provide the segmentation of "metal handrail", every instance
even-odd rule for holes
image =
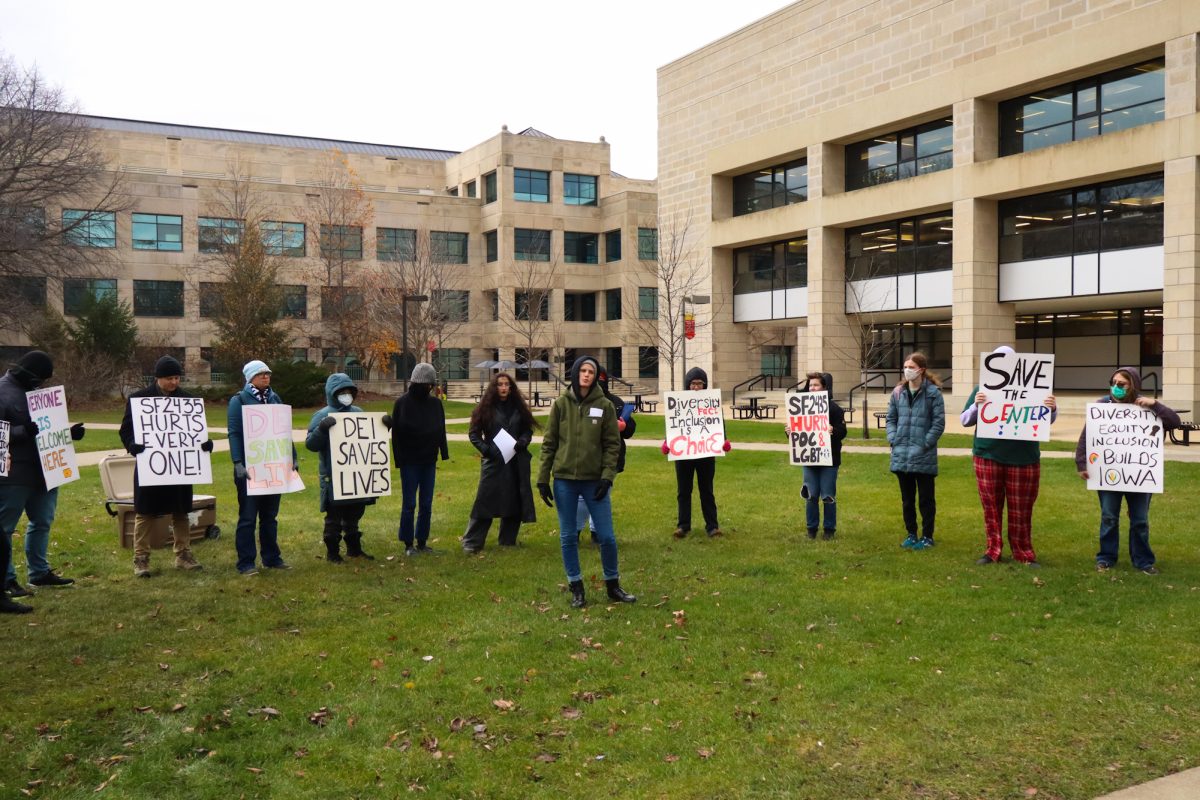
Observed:
[[[1155,372],[1151,372],[1144,375],[1142,382],[1143,390],[1147,381],[1153,377],[1155,385],[1154,394],[1154,398],[1158,400],[1161,390],[1159,374]]]
[[[853,411],[854,405],[854,393],[861,388],[863,391],[862,420],[863,439],[870,439],[870,431],[868,421],[868,394],[867,390],[873,382],[880,378],[884,381],[882,387],[885,391],[889,386],[886,374],[882,372],[876,372],[866,380],[855,386],[849,391],[847,404]]]
[[[736,406],[736,398],[738,390],[743,387],[748,390],[758,383],[763,381],[763,389],[768,390],[768,384],[774,376],[770,375],[766,373],[762,373],[752,377],[734,386],[732,390],[731,399],[731,406]]]

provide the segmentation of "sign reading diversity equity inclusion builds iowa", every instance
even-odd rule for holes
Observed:
[[[390,432],[382,423],[383,412],[334,413],[335,425],[329,430],[334,500],[366,499],[391,495],[390,466]]]
[[[130,397],[134,441],[147,448],[136,457],[138,482],[143,486],[192,484],[206,484],[212,482],[210,453],[202,451],[201,445],[209,439],[203,398],[152,396],[153,397]]]
[[[979,407],[976,435],[981,438],[1030,441],[1050,441],[1051,410],[1044,405],[1045,398],[1053,392],[1054,355],[993,352],[980,354],[980,390],[989,398]]]
[[[247,483],[246,490],[248,495],[272,495],[303,491],[304,483],[294,468],[292,434],[292,409],[290,405],[276,404],[242,405],[242,416],[245,466],[247,473]]]
[[[791,451],[791,464],[803,466],[832,466],[833,460],[829,421],[829,392],[803,392],[787,394],[787,429]]]
[[[666,440],[669,450],[668,461],[687,460],[724,455],[723,446],[725,441],[720,391],[716,389],[699,390],[665,393],[665,418]]]
[[[47,489],[52,489],[79,478],[75,449],[71,438],[64,386],[55,386],[26,393],[28,409],[31,418],[39,428],[36,443]]]
[[[1085,448],[1089,489],[1144,493],[1163,493],[1163,425],[1156,414],[1133,403],[1088,403],[1086,411]]]

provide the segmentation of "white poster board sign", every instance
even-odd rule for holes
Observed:
[[[210,453],[203,451],[200,446],[209,439],[203,398],[154,396],[152,397],[130,397],[134,441],[147,448],[136,457],[138,481],[141,486],[197,484],[212,484],[211,461]]]
[[[11,424],[7,421],[0,421],[0,477],[5,477],[9,476],[8,463],[10,435]]]
[[[665,393],[665,427],[669,461],[687,460],[724,455],[723,446],[725,441],[720,389],[707,389]]]
[[[71,437],[64,386],[56,386],[32,391],[26,394],[29,414],[39,429],[36,443],[47,490],[79,479],[75,448]]]
[[[334,425],[329,431],[334,500],[366,499],[391,495],[390,431],[382,423],[383,412],[333,413]]]
[[[981,438],[1045,442],[1050,440],[1051,410],[1044,405],[1045,398],[1053,392],[1054,354],[989,352],[980,354],[979,388],[988,398],[978,409],[976,435]]]
[[[292,409],[290,405],[278,404],[242,404],[242,425],[245,466],[247,474],[246,493],[250,495],[273,495],[304,491],[304,483],[294,468],[292,433]]]
[[[1143,493],[1163,493],[1163,446],[1164,434],[1162,422],[1156,414],[1133,403],[1088,403],[1086,410],[1085,454],[1087,461],[1088,489]]]
[[[787,427],[792,465],[805,466],[833,466],[832,440],[829,419],[829,392],[795,392],[787,394]]]

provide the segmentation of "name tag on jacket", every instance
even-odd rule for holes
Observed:
[[[599,418],[603,417],[603,409],[597,408],[591,408],[589,411],[589,417],[595,418]]]

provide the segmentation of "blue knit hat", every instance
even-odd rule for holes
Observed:
[[[249,362],[244,366],[242,371],[246,382],[249,383],[251,379],[262,373],[272,374],[267,364],[261,360],[254,360]]]

